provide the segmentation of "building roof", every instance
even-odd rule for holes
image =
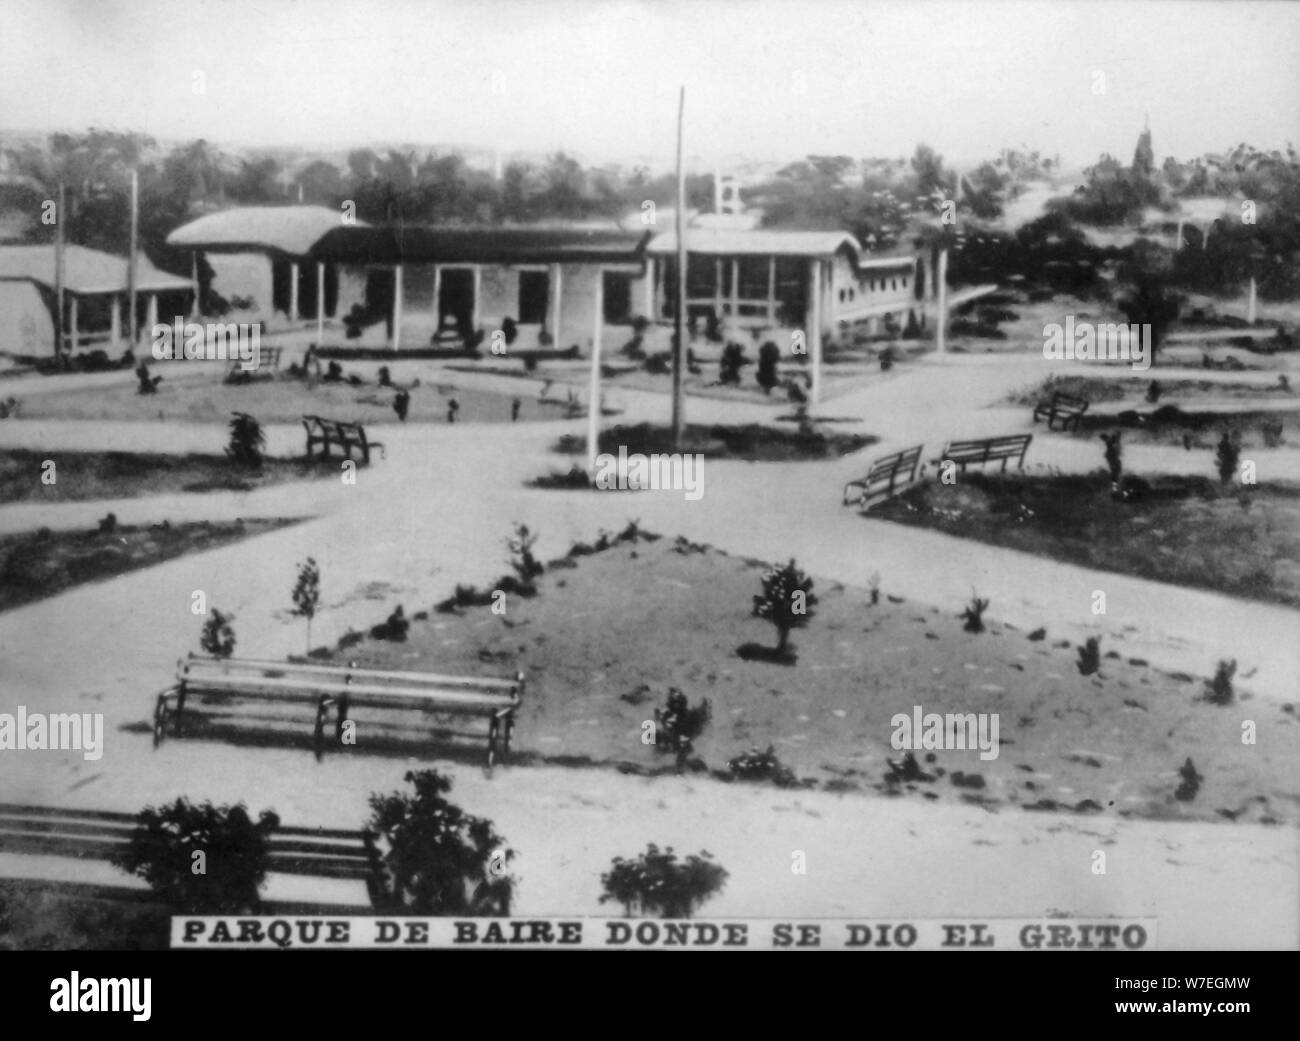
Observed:
[[[64,284],[67,290],[82,295],[122,292],[128,291],[128,259],[77,245],[69,245],[65,247]],[[53,289],[55,285],[55,245],[0,246],[0,281],[25,280],[35,282]],[[144,292],[153,292],[190,289],[192,285],[189,280],[161,272],[141,253],[137,265],[137,290]]]
[[[445,228],[409,225],[401,227],[336,227],[322,237],[310,251],[315,260],[362,264],[441,263],[521,264],[526,263],[640,263],[649,234],[613,229],[538,227],[471,227]]]
[[[742,230],[690,227],[686,229],[686,246],[689,253],[712,255],[738,255],[830,257],[846,246],[856,254],[861,251],[858,244],[848,232],[824,231],[793,231],[768,229]],[[672,255],[678,250],[675,232],[667,232],[653,237],[647,251],[655,255]]]
[[[203,216],[172,231],[165,240],[169,246],[217,252],[276,252],[295,257],[307,257],[316,242],[329,232],[343,227],[341,211],[319,206],[262,206],[233,208]],[[358,220],[352,230],[367,227],[366,223]]]
[[[869,256],[849,232],[767,229],[745,230],[687,227],[686,244],[689,253],[700,255],[735,256],[779,256],[826,259],[846,249],[852,254],[859,270],[902,269],[914,265],[913,255]],[[669,232],[656,236],[649,244],[646,251],[655,256],[671,256],[677,251],[676,233]]]

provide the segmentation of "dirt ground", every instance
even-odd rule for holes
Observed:
[[[712,718],[694,752],[713,771],[750,749],[770,746],[804,783],[839,791],[1137,817],[1293,823],[1300,819],[1300,739],[1295,704],[1252,703],[1248,676],[1238,678],[1235,704],[1219,707],[1201,699],[1214,662],[1188,662],[1199,675],[1169,673],[1103,651],[1099,675],[1081,675],[1077,649],[1053,638],[1048,618],[1045,637],[991,622],[983,633],[964,632],[959,603],[944,611],[884,594],[874,606],[867,591],[817,579],[815,610],[808,627],[792,635],[799,661],[790,666],[741,659],[735,652],[744,643],[775,644],[775,629],[749,612],[765,564],[670,538],[623,543],[545,573],[532,600],[508,595],[503,616],[482,606],[416,620],[402,644],[365,638],[348,647],[345,656],[361,665],[479,675],[526,673],[529,682],[514,741],[518,760],[538,764],[615,767],[625,772],[673,772],[672,758],[643,743],[644,726],[674,687],[711,704]],[[891,746],[892,718],[920,706],[925,712],[998,713],[1001,755],[986,762],[975,749],[916,753],[925,778],[896,783],[885,779],[904,754]],[[1177,799],[1181,769],[1189,756],[1202,780],[1191,801]],[[1247,716],[1258,725],[1258,744],[1242,744],[1242,722]],[[359,742],[369,722],[358,717]]]

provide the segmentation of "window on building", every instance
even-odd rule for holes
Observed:
[[[518,323],[523,324],[543,324],[546,318],[550,290],[549,273],[545,271],[524,270],[519,272],[518,307]]]
[[[619,325],[630,324],[633,318],[631,307],[632,294],[631,289],[631,275],[617,272],[602,272],[603,282],[603,320],[606,324]]]

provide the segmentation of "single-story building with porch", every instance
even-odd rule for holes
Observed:
[[[57,301],[56,245],[0,245],[0,352],[23,357],[43,358],[56,356],[56,325],[62,325],[64,351],[74,352],[87,348],[102,349],[111,353],[127,349],[128,331],[129,267],[127,258],[76,245],[65,245],[63,266],[64,312],[62,324],[56,321]],[[137,330],[143,334],[164,315],[186,312],[192,299],[192,281],[159,271],[141,253],[136,264]]]

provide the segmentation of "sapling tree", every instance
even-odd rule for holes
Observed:
[[[227,658],[232,655],[236,642],[232,624],[234,615],[227,615],[213,607],[204,625],[200,640],[200,647],[206,653],[218,658]]]
[[[1119,431],[1099,435],[1101,440],[1105,443],[1105,458],[1113,489],[1118,489],[1121,481],[1123,470],[1122,460],[1121,435]]]
[[[262,462],[262,452],[265,446],[265,436],[258,421],[248,413],[236,412],[228,425],[229,439],[225,452],[228,457],[237,465],[253,468],[259,468]]]
[[[711,707],[708,699],[702,700],[698,706],[689,706],[686,695],[676,688],[670,688],[665,709],[655,709],[655,723],[664,736],[664,740],[655,740],[656,751],[675,753],[678,769],[682,768],[693,749],[693,741],[701,734],[711,718]]]
[[[813,580],[801,571],[792,558],[787,565],[774,567],[762,576],[762,593],[753,597],[753,615],[769,620],[777,630],[778,642],[775,652],[778,657],[789,657],[788,640],[792,629],[805,627],[813,615],[813,607],[818,601],[813,592]]]
[[[516,524],[513,536],[506,541],[510,554],[509,565],[514,572],[517,584],[514,591],[526,596],[530,596],[536,593],[535,579],[544,572],[544,565],[533,556],[532,549],[539,537],[524,524]]]
[[[292,593],[293,606],[292,615],[306,618],[307,628],[307,641],[306,650],[310,654],[311,644],[311,625],[320,603],[320,571],[314,559],[309,557],[306,561],[298,565],[297,581]]]
[[[689,918],[703,903],[722,889],[729,873],[713,860],[708,850],[679,862],[671,846],[662,850],[652,843],[635,859],[614,858],[610,870],[600,876],[604,891],[599,902],[616,902],[622,905],[628,917],[656,915],[665,919]]]
[[[1100,639],[1094,636],[1087,638],[1085,645],[1077,648],[1078,660],[1076,664],[1081,675],[1091,675],[1097,673],[1100,667]]]
[[[984,624],[982,620],[982,615],[989,605],[990,601],[986,598],[980,598],[973,593],[972,599],[961,615],[964,621],[964,629],[969,632],[979,633],[984,631]]]

